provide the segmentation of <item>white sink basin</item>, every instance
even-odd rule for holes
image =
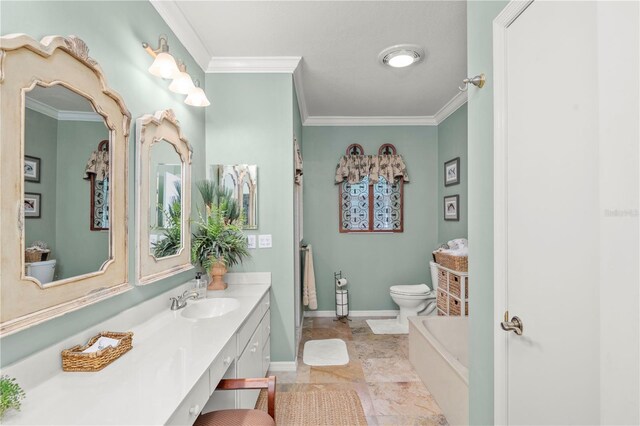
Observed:
[[[191,319],[204,319],[218,317],[238,309],[239,305],[238,300],[233,298],[212,298],[191,303],[185,308],[182,311],[182,316]]]

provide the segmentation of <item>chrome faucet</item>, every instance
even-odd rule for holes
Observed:
[[[173,311],[178,310],[184,308],[187,304],[187,300],[191,299],[195,299],[198,297],[198,293],[194,291],[186,290],[181,296],[173,297],[169,299],[171,301],[171,305],[170,309]]]

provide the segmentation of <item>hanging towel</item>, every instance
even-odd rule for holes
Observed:
[[[303,294],[303,302],[304,306],[308,306],[310,310],[317,310],[317,302],[315,280],[315,276],[313,262],[312,246],[308,244],[304,260]]]

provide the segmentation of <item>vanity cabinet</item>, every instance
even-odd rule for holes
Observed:
[[[233,390],[215,391],[215,389],[222,378],[246,378],[265,377],[268,370],[270,361],[270,300],[268,292],[261,300],[238,331],[235,338],[228,343],[225,348],[212,364],[209,370],[209,377],[211,396],[204,406],[203,413],[224,409],[241,408],[254,408],[259,394],[259,390],[247,390],[237,391]]]

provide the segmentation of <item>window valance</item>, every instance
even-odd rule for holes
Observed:
[[[409,182],[409,178],[405,164],[401,155],[395,154],[386,154],[384,155],[346,155],[340,158],[336,168],[335,183],[338,184],[346,181],[350,184],[355,184],[361,181],[364,177],[369,177],[369,184],[372,185],[378,182],[379,177],[383,177],[387,182],[394,182],[398,181]]]

